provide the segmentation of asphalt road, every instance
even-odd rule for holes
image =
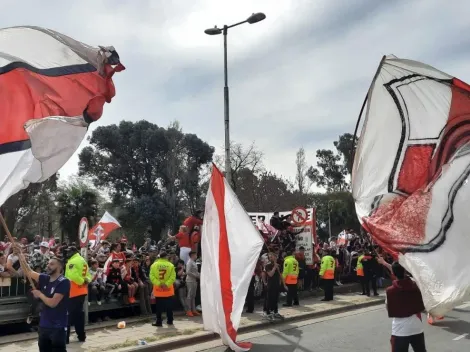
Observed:
[[[390,352],[390,342],[391,321],[387,316],[385,308],[381,307],[373,309],[358,310],[348,315],[340,315],[323,320],[312,321],[309,325],[299,326],[282,326],[263,332],[258,332],[258,336],[240,336],[240,339],[247,339],[254,344],[251,351],[256,352],[312,352],[317,351],[340,352],[363,352],[367,351],[380,352]],[[425,325],[425,336],[428,351],[451,352],[457,352],[470,351],[470,303],[461,306],[446,316],[445,320],[438,322],[435,326]],[[222,346],[206,349],[205,352],[221,352],[230,351]],[[193,351],[203,351],[197,349],[193,347]]]

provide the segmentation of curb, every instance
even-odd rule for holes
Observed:
[[[0,346],[2,346],[14,343],[37,339],[37,332],[27,332],[17,335],[8,335],[0,337]],[[359,283],[350,283],[339,287],[335,287],[335,294],[345,294],[360,291],[361,287]],[[85,331],[93,331],[105,328],[115,327],[117,323],[117,319],[109,321],[97,323],[85,326]],[[142,322],[149,322],[153,320],[153,315],[151,316],[138,316],[127,318],[125,319],[127,324],[130,324]],[[319,295],[323,295],[323,292],[317,292],[301,291],[299,295],[300,300],[308,298],[318,297]],[[180,316],[184,316],[184,312],[175,311],[175,317]],[[286,297],[280,297],[280,302],[284,302]],[[201,336],[194,336],[194,338],[198,338]],[[215,338],[219,337],[215,334]]]
[[[338,314],[353,310],[355,310],[384,304],[386,298],[382,298],[371,301],[357,304],[351,304],[319,312],[309,312],[286,318],[284,320],[272,322],[264,321],[239,328],[237,333],[240,334],[247,333],[276,325],[280,325],[289,322],[294,322]],[[125,349],[126,352],[160,352],[167,351],[207,342],[219,339],[219,335],[214,333],[206,332],[196,336],[192,336],[171,341],[163,342],[159,342],[155,344],[151,344],[144,346],[134,347]]]

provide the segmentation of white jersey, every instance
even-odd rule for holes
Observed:
[[[411,336],[423,333],[424,332],[424,328],[422,320],[423,317],[421,313],[420,313],[404,318],[392,318],[392,335],[401,337],[406,336]]]

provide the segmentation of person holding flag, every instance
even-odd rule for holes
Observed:
[[[69,343],[70,333],[70,326],[73,325],[77,334],[79,342],[85,342],[86,338],[85,327],[84,303],[85,299],[88,294],[88,285],[92,279],[86,260],[79,254],[76,247],[69,247],[67,251],[67,256],[68,260],[66,266],[65,277],[70,280],[70,290],[68,308],[69,316],[69,320],[67,332],[67,343]]]

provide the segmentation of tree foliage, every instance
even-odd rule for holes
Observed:
[[[60,227],[64,236],[75,242],[78,242],[78,228],[80,220],[84,217],[88,219],[91,226],[97,221],[100,199],[98,192],[81,180],[75,180],[71,182],[63,184],[59,189],[57,196],[57,210],[60,217]]]
[[[29,187],[13,195],[5,202],[1,208],[2,213],[6,221],[8,227],[13,236],[20,237],[27,237],[31,238],[37,235],[49,237],[58,234],[59,229],[55,203],[57,187],[57,175],[54,175],[42,183],[34,183],[29,185]],[[3,228],[0,226],[0,233],[2,238],[6,235]]]
[[[90,146],[83,149],[79,156],[79,174],[90,178],[96,186],[108,189],[114,203],[123,209],[123,224],[143,229],[151,226],[154,236],[158,236],[165,227],[177,228],[184,214],[200,205],[200,190],[196,189],[200,183],[200,173],[204,166],[211,162],[215,150],[195,135],[183,133],[178,124],[174,123],[165,129],[147,121],[133,122],[123,121],[118,125],[111,125],[97,128],[89,140]]]
[[[351,150],[353,138],[351,134],[347,133],[340,136],[338,140],[333,143],[337,151],[326,149],[321,149],[316,151],[317,167],[310,167],[307,172],[309,179],[319,187],[324,189],[328,192],[341,192],[349,190],[350,187],[348,178],[350,173],[349,165],[352,163],[351,155]]]

